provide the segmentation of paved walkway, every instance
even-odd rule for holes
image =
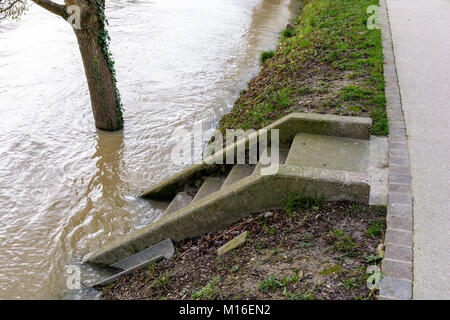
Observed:
[[[412,180],[411,184],[414,202],[414,263],[413,268],[414,276],[413,299],[450,299],[450,0],[387,0],[389,18],[391,26],[394,50],[405,118],[409,149]]]

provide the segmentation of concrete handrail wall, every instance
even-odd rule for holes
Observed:
[[[212,155],[203,159],[201,163],[192,165],[172,176],[156,184],[142,194],[141,197],[159,200],[170,200],[174,198],[177,193],[183,190],[185,184],[198,176],[207,175],[219,170],[221,166],[215,163],[225,163],[227,153],[232,152],[236,158],[239,148],[249,149],[250,141],[260,141],[260,135],[267,133],[267,143],[270,147],[270,131],[274,129],[279,129],[279,144],[280,148],[289,148],[290,144],[297,133],[301,132],[315,134],[335,136],[339,137],[369,140],[372,121],[370,118],[329,115],[304,113],[291,113],[260,130],[242,138],[232,144]]]
[[[96,251],[85,257],[85,261],[96,264],[109,265],[115,262],[168,238],[174,241],[179,241],[221,229],[253,212],[281,208],[284,201],[287,201],[292,194],[320,198],[326,201],[348,200],[368,204],[370,189],[367,175],[362,173],[330,170],[319,168],[310,168],[281,165],[277,174],[264,176],[256,173],[240,181],[187,206],[163,218],[112,243],[106,247]]]

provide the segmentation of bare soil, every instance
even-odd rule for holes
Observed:
[[[102,299],[303,299],[364,299],[373,298],[373,293],[366,287],[367,265],[379,263],[379,258],[375,257],[378,244],[382,241],[385,217],[385,208],[364,206],[343,202],[305,206],[301,208],[293,208],[254,215],[235,223],[225,230],[189,240],[176,244],[176,254],[171,260],[164,260],[145,269],[123,277],[114,283],[102,289]],[[250,232],[245,245],[222,256],[217,255],[218,248],[244,231]],[[374,225],[381,226],[374,229]]]

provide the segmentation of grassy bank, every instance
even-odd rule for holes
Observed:
[[[175,256],[170,260],[165,260],[146,269],[121,278],[115,283],[102,290],[103,299],[290,299],[301,300],[324,299],[369,299],[375,297],[366,285],[368,265],[379,264],[381,258],[374,253],[381,240],[385,224],[385,208],[361,206],[349,203],[325,203],[308,200],[293,199],[281,210],[252,216],[237,222],[225,230],[182,242],[177,244]],[[222,245],[244,231],[250,231],[246,245],[221,256],[217,256],[217,249]]]
[[[291,112],[307,112],[369,117],[373,119],[372,135],[387,135],[388,131],[385,107],[382,47],[380,30],[367,28],[367,6],[378,4],[378,0],[306,0],[300,16],[282,32],[280,46],[275,52],[265,52],[262,56],[263,63],[260,74],[251,81],[247,90],[243,91],[232,109],[220,122],[220,128],[223,132],[229,128],[257,129],[265,126]]]

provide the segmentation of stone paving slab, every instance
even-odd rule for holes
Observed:
[[[397,268],[397,273],[391,276],[381,287],[380,294],[381,298],[404,299],[450,299],[450,196],[450,160],[450,19],[450,0],[381,0],[383,43],[386,66],[385,71],[387,106],[390,129],[390,166],[391,170],[389,186],[391,192],[388,213],[389,245],[397,247],[386,248],[386,269],[392,273]],[[404,267],[412,262],[413,272],[408,272]],[[414,242],[412,260],[409,245]],[[407,243],[407,249],[398,246]],[[399,280],[400,275],[407,279]]]
[[[384,61],[385,91],[389,124],[389,170],[387,226],[385,237],[385,252],[382,264],[383,279],[380,285],[379,299],[397,300],[402,299],[411,299],[413,295],[412,287],[413,277],[413,204],[411,189],[411,182],[409,153],[403,112],[394,54],[387,9],[385,0],[380,0],[381,14],[381,25]]]

